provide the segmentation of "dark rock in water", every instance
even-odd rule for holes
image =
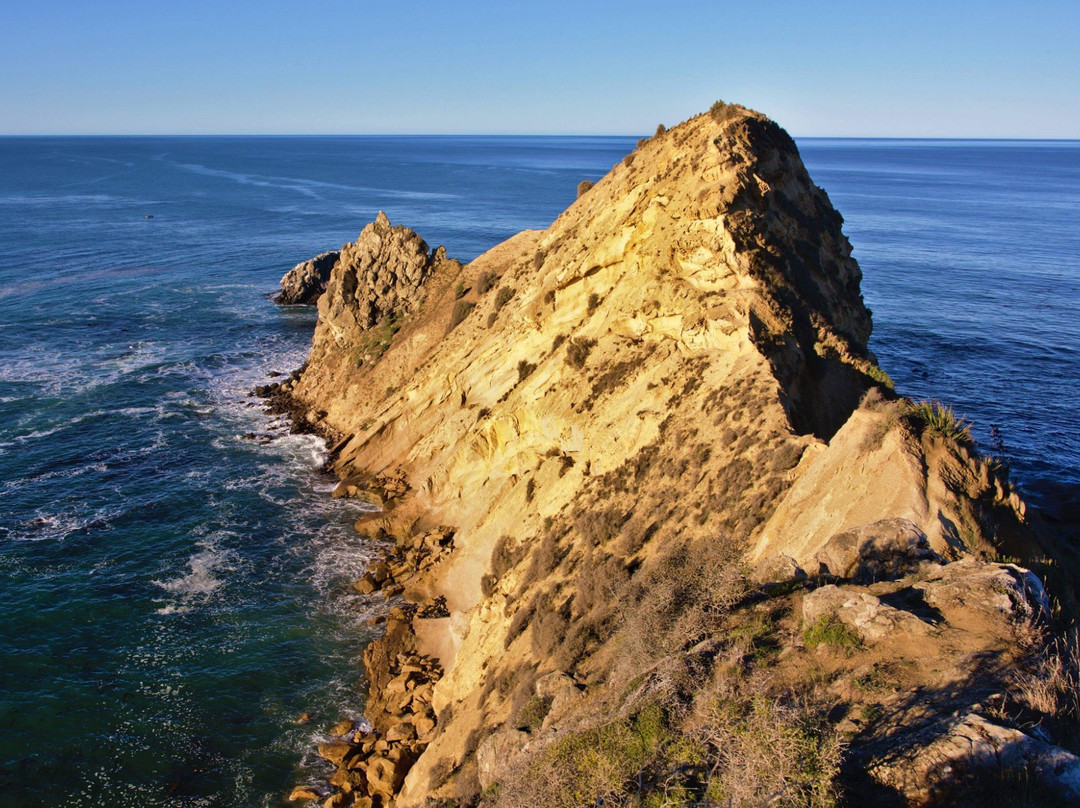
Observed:
[[[144,216],[147,219],[152,219],[155,217],[151,214],[148,214]]]
[[[314,304],[326,288],[331,272],[338,260],[340,252],[336,250],[322,253],[307,261],[298,264],[281,279],[282,290],[274,299],[277,303],[287,305]]]

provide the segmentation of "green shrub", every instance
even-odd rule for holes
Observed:
[[[655,136],[660,136],[666,133],[667,129],[663,123],[659,123],[657,127],[655,134]]]
[[[532,729],[536,729],[540,727],[550,710],[552,701],[550,698],[545,698],[538,696],[533,696],[525,704],[520,711],[517,722],[517,726]]]
[[[495,301],[495,310],[500,311],[515,294],[515,289],[504,286],[499,288]]]
[[[475,304],[468,301],[460,300],[455,303],[453,308],[451,318],[447,330],[447,334],[451,331],[465,319],[475,306]]]
[[[479,294],[484,294],[492,288],[499,277],[493,272],[484,271],[477,277],[476,287]]]
[[[709,112],[714,121],[721,124],[738,117],[739,113],[745,110],[745,107],[737,104],[728,104],[718,99],[710,108]]]
[[[705,792],[705,804],[747,808],[769,805],[808,808],[830,808],[836,804],[833,782],[838,773],[841,755],[839,740],[826,722],[804,707],[787,706],[756,694],[750,701],[726,701],[714,706],[711,725],[699,732],[708,750],[710,767]]]
[[[357,349],[358,359],[357,364],[363,364],[365,360],[375,363],[390,346],[394,337],[404,324],[404,318],[398,311],[380,320],[375,326],[362,333]]]
[[[560,788],[561,795],[553,805],[572,807],[587,805],[619,805],[625,797],[645,790],[642,775],[649,766],[659,761],[666,746],[675,738],[666,725],[659,707],[649,706],[631,720],[616,721],[589,731],[572,734],[555,743],[542,762]]]
[[[622,162],[625,166],[629,167],[633,164],[635,157],[635,153],[629,153],[623,158]]]
[[[914,425],[930,431],[934,435],[953,440],[970,446],[975,444],[970,431],[970,423],[964,418],[954,413],[953,409],[937,400],[930,401],[907,402],[904,408],[907,420]]]
[[[454,296],[456,300],[462,298],[466,294],[467,290],[465,286],[463,281],[459,281],[456,285],[454,289]]]
[[[577,198],[579,198],[589,190],[594,187],[594,182],[587,180],[583,180],[578,184],[577,189]]]
[[[893,381],[889,375],[879,365],[872,364],[866,372],[866,375],[879,384],[890,390],[894,390],[895,386]]]
[[[596,344],[596,340],[584,339],[571,340],[568,346],[565,361],[569,366],[579,370],[583,368],[588,356],[592,349]]]
[[[835,614],[823,616],[805,628],[803,635],[804,642],[807,648],[812,650],[821,645],[850,652],[860,648],[863,642],[855,631],[840,620]]]
[[[601,301],[601,296],[597,293],[590,293],[587,303],[587,314],[590,315],[594,313],[599,306]]]

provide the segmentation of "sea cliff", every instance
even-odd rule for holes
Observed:
[[[544,231],[525,231],[464,266],[382,214],[336,257],[323,294],[309,362],[278,394],[299,421],[334,437],[330,463],[342,481],[334,495],[367,497],[383,509],[356,526],[387,549],[357,588],[372,598],[391,598],[386,634],[367,649],[370,733],[344,731],[319,751],[337,767],[327,804],[617,805],[704,802],[717,805],[958,804],[1012,791],[1047,804],[1080,798],[1080,762],[1068,749],[1077,736],[1067,645],[1054,636],[1072,601],[1064,551],[1026,508],[999,463],[979,455],[962,423],[943,407],[898,399],[867,346],[872,324],[840,216],[808,176],[792,139],[774,121],[740,106],[718,104],[710,111],[645,140]]]

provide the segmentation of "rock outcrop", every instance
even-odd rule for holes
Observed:
[[[322,253],[306,261],[300,263],[283,276],[280,283],[282,289],[274,298],[275,302],[285,305],[313,305],[323,293],[332,271],[339,259],[340,251],[335,250]]]
[[[959,725],[938,720],[959,709],[1011,732],[1061,701],[1007,698],[988,717],[987,698],[1048,669],[1046,594],[1037,578],[1021,566],[989,562],[1003,555],[1031,565],[1046,555],[1003,471],[894,396],[866,346],[871,326],[841,218],[806,173],[793,140],[771,120],[740,107],[722,105],[645,141],[543,232],[524,231],[464,267],[381,215],[343,250],[323,295],[310,360],[288,390],[298,412],[314,413],[336,440],[330,461],[343,482],[336,495],[377,497],[384,512],[356,524],[361,533],[392,539],[419,561],[371,568],[359,591],[403,597],[411,606],[394,614],[385,639],[367,654],[375,737],[356,739],[339,764],[376,748],[403,750],[367,793],[352,774],[344,802],[421,805],[430,799],[504,805],[622,804],[661,793],[736,805],[763,804],[782,792],[795,804],[823,804],[840,787],[874,799],[931,804],[943,792],[920,772],[886,764],[887,748],[954,750]],[[1026,745],[1033,773],[1072,759]],[[1055,775],[1050,792],[1067,795],[1072,780]],[[985,772],[982,753],[953,763]],[[422,679],[425,695],[415,710],[410,688]],[[454,537],[436,553],[430,536]]]

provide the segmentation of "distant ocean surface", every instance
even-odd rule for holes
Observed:
[[[329,723],[362,707],[361,655],[370,615],[351,588],[370,555],[351,529],[359,505],[330,499],[322,446],[312,437],[293,436],[246,395],[252,387],[303,362],[314,325],[313,309],[280,309],[265,298],[292,264],[353,239],[379,209],[465,260],[524,228],[545,228],[573,199],[580,179],[597,179],[634,147],[635,138],[386,137],[116,138],[0,138],[0,804],[15,806],[271,806],[318,764],[311,749]],[[1027,490],[1051,504],[1080,486],[1080,143],[803,140],[798,143],[812,175],[844,216],[876,327],[871,346],[904,395],[942,398],[970,418],[982,447],[1007,458]],[[304,711],[319,716],[307,725],[295,721]]]

